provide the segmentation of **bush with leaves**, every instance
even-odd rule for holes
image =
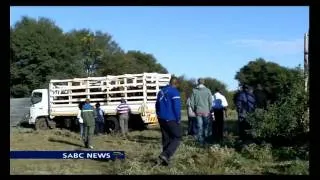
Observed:
[[[281,98],[275,103],[269,106],[266,110],[258,109],[253,113],[248,116],[248,121],[252,127],[252,132],[253,137],[268,140],[278,144],[287,143],[292,143],[305,142],[307,139],[307,135],[309,131],[308,106],[308,96],[304,88],[304,82],[303,75],[300,69],[297,69],[299,73],[296,73],[293,82],[290,82],[291,86],[290,91],[285,94],[281,94]]]
[[[246,65],[241,68],[236,74],[235,79],[239,81],[240,84],[246,84],[255,87],[260,83],[263,87],[267,94],[267,97],[270,103],[274,103],[281,98],[283,93],[287,93],[291,88],[295,80],[298,73],[299,73],[299,69],[294,69],[281,66],[274,62],[267,61],[259,57],[257,60],[251,61]]]

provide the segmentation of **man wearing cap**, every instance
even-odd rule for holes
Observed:
[[[240,138],[243,142],[249,140],[249,136],[247,132],[247,130],[249,130],[251,129],[250,125],[247,121],[246,118],[248,113],[252,113],[255,109],[256,107],[256,103],[255,96],[254,96],[252,88],[246,85],[243,86],[243,91],[241,92],[237,98],[237,102],[236,105],[238,114],[239,122],[239,134]]]
[[[198,130],[197,138],[200,144],[203,145],[205,144],[205,141],[209,134],[208,128],[209,122],[209,117],[212,105],[212,94],[210,90],[204,85],[204,79],[199,78],[201,79],[198,80],[198,85],[195,89],[194,87],[190,100],[191,107],[194,112],[195,112],[197,120],[197,132]]]
[[[94,109],[92,105],[90,105],[90,100],[88,99],[86,99],[81,111],[81,116],[83,120],[84,130],[84,143],[86,148],[88,148],[93,149],[92,142],[92,137],[94,133],[95,125],[95,114]]]

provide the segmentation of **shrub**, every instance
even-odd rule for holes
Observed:
[[[305,161],[309,160],[309,150],[308,146],[304,146],[300,147],[283,147],[276,149],[273,150],[273,156],[274,156],[276,160],[280,161],[287,160],[305,160]]]
[[[248,121],[251,125],[252,129],[251,133],[253,137],[268,140],[273,142],[278,141],[280,144],[284,142],[292,143],[298,140],[302,142],[307,140],[307,135],[309,131],[308,103],[308,96],[304,88],[304,82],[302,73],[298,73],[291,84],[290,91],[285,94],[282,94],[282,98],[273,104],[269,106],[266,110],[258,109],[253,113],[248,116]]]
[[[242,152],[243,156],[248,157],[246,158],[257,160],[261,162],[266,162],[271,161],[273,160],[272,151],[272,146],[268,144],[264,145],[265,146],[261,146],[254,144],[250,144],[242,149],[241,154]]]

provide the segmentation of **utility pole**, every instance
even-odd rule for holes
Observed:
[[[308,87],[309,83],[308,85],[309,79],[309,61],[308,57],[309,51],[309,33],[305,33],[304,38],[304,68],[305,84],[305,91],[308,92]]]
[[[305,90],[307,94],[309,89],[309,87],[308,89],[309,83],[309,60],[308,56],[309,52],[309,33],[305,33],[304,38],[304,70],[305,86]],[[306,124],[309,124],[309,108],[308,106],[306,114],[307,118],[306,120],[308,123]],[[309,127],[308,125],[307,130],[309,133]]]

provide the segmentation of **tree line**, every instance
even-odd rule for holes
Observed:
[[[29,17],[23,17],[10,28],[10,95],[15,98],[24,97],[28,97],[33,89],[43,88],[47,88],[50,79],[55,79],[94,76],[104,76],[110,74],[114,75],[149,72],[168,73],[167,69],[159,63],[155,57],[151,54],[135,50],[124,51],[109,33],[100,31],[93,31],[89,29],[77,29],[65,32],[50,19],[42,17],[38,19],[34,19]],[[259,83],[265,86],[269,99],[273,102],[290,89],[292,80],[299,70],[282,67],[276,63],[268,62],[260,58],[252,61],[240,69],[235,78],[241,84],[247,84],[253,86]],[[206,81],[206,86],[213,91],[218,87],[227,98],[231,108],[234,108],[233,98],[236,91],[228,91],[226,85],[222,82],[212,77],[204,77]],[[196,79],[189,79],[184,76],[179,76],[182,100],[184,105],[187,98],[196,84]]]
[[[55,79],[94,76],[116,75],[149,72],[168,73],[167,69],[160,64],[152,54],[134,50],[124,51],[108,32],[94,31],[87,29],[72,30],[69,32],[65,32],[50,19],[41,17],[37,20],[29,17],[22,17],[20,21],[16,22],[10,29],[10,95],[15,98],[24,97],[28,97],[33,89],[42,88],[46,88],[50,79]],[[184,103],[186,98],[190,93],[196,81],[193,79],[188,79],[183,76],[178,76],[181,83],[182,97]],[[210,77],[206,78],[209,87],[213,90],[218,86],[225,93],[229,95],[225,84],[213,78]]]

